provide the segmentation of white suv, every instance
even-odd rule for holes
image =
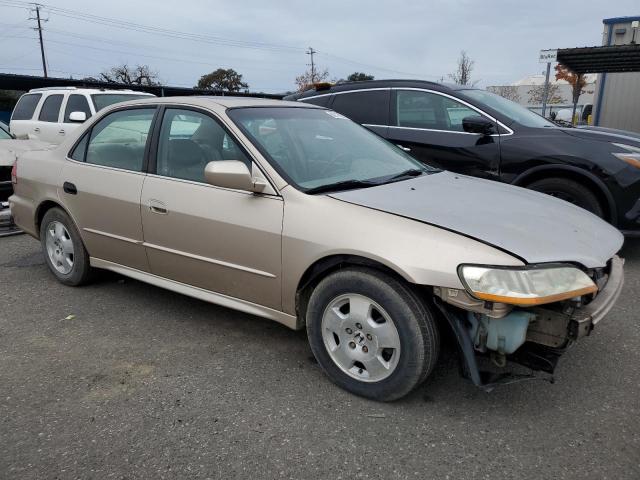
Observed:
[[[36,139],[45,142],[59,144],[64,140],[66,135],[75,129],[79,125],[98,111],[117,102],[149,97],[155,95],[127,90],[86,89],[73,87],[51,87],[47,88],[33,89],[21,96],[13,111],[10,123],[10,132],[19,138]]]

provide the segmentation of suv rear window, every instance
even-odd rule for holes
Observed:
[[[55,94],[53,95],[49,95],[45,100],[40,111],[39,118],[40,121],[51,122],[57,122],[59,117],[60,109],[64,96],[65,95],[59,94]]]
[[[37,105],[39,101],[43,94],[37,93],[39,94],[26,94],[21,97],[18,102],[13,111],[12,120],[30,120],[33,116]]]
[[[118,102],[123,102],[131,100],[141,99],[146,98],[150,98],[150,95],[122,94],[92,94],[91,97],[93,101],[96,112]]]

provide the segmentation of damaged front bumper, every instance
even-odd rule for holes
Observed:
[[[504,305],[488,305],[460,292],[456,293],[448,289],[434,289],[436,305],[444,316],[455,334],[463,362],[463,374],[475,384],[488,390],[492,389],[496,383],[503,383],[512,378],[508,372],[497,374],[481,370],[478,361],[480,357],[489,357],[497,367],[504,368],[509,361],[523,365],[534,371],[542,371],[553,374],[559,357],[574,342],[590,334],[611,309],[620,295],[624,281],[623,266],[625,261],[616,255],[609,263],[605,281],[601,281],[601,289],[591,301],[585,304],[568,302],[527,309],[523,308],[514,309]]]

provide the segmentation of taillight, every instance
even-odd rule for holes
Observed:
[[[13,165],[11,172],[11,178],[12,184],[17,184],[17,174],[18,160],[16,159]]]

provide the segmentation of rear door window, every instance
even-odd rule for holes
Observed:
[[[91,117],[91,113],[89,105],[87,100],[84,95],[77,94],[73,94],[68,97],[65,111],[64,122],[67,123],[71,123],[69,118],[71,113],[77,111],[85,113],[87,119]]]
[[[155,108],[140,108],[113,112],[102,119],[92,128],[86,155],[86,163],[135,171],[142,171],[147,140],[155,111]]]
[[[58,122],[60,110],[64,96],[65,95],[59,94],[50,95],[45,98],[44,102],[40,111],[39,118],[40,121],[49,122]]]
[[[39,92],[38,94],[26,94],[21,97],[18,102],[13,111],[12,120],[32,120],[37,104],[42,96]]]
[[[380,125],[389,125],[389,109],[390,91],[386,88],[385,90],[355,91],[346,93],[336,94],[333,102],[330,108],[344,115],[354,121],[361,124]]]

